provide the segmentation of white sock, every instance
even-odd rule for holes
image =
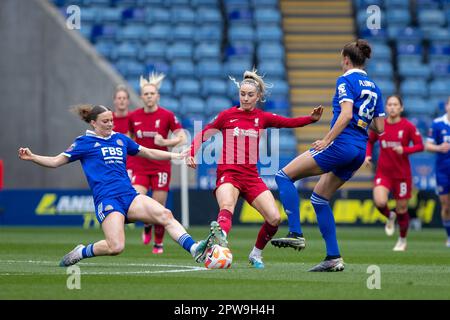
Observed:
[[[251,252],[250,255],[250,256],[257,257],[261,257],[262,253],[262,250],[258,249],[259,248],[254,247]]]
[[[195,256],[195,251],[199,244],[197,242],[193,244],[190,249],[190,252],[193,257]]]

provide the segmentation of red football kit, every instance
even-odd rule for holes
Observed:
[[[250,111],[245,111],[235,106],[223,111],[195,137],[191,145],[191,155],[194,156],[202,143],[218,132],[222,133],[223,144],[222,151],[218,164],[217,171],[216,189],[221,185],[225,183],[230,183],[240,190],[241,194],[246,201],[251,204],[256,198],[260,194],[268,189],[264,182],[259,176],[257,169],[257,164],[259,156],[259,140],[263,129],[271,127],[280,128],[292,128],[304,126],[315,121],[309,116],[294,118],[287,118],[257,109]]]
[[[129,129],[129,124],[128,115],[127,115],[123,117],[117,117],[113,111],[113,125],[114,123],[113,131],[118,132],[123,134],[127,134]]]
[[[411,196],[412,183],[411,172],[411,168],[408,156],[413,153],[423,151],[424,147],[422,141],[421,135],[417,129],[412,123],[402,117],[398,123],[390,124],[386,118],[384,122],[385,128],[384,134],[378,135],[374,131],[370,131],[367,147],[366,156],[372,156],[373,146],[376,141],[379,140],[380,146],[380,153],[375,178],[375,186],[383,186],[390,190],[393,194],[394,199],[409,199]],[[403,154],[400,155],[392,149],[398,146],[403,146]],[[409,146],[411,141],[414,146]]]
[[[134,140],[139,144],[148,148],[168,151],[168,147],[159,146],[154,143],[154,138],[158,133],[167,140],[169,133],[182,128],[174,114],[168,110],[158,106],[157,110],[153,112],[145,112],[143,108],[138,109],[129,114],[129,131],[133,136]],[[170,182],[171,170],[171,164],[170,160],[165,161],[157,160],[150,160],[140,157],[129,157],[127,158],[128,163],[127,167],[131,172],[132,184],[136,184],[141,185],[148,189],[168,191]]]

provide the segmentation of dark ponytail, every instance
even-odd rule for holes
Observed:
[[[100,114],[104,112],[111,111],[110,109],[102,105],[93,105],[85,104],[83,105],[78,105],[71,108],[71,111],[77,115],[84,121],[89,124],[91,120],[92,120],[96,121],[99,114]]]
[[[352,42],[345,45],[341,55],[349,57],[351,61],[354,66],[365,66],[365,61],[371,57],[372,50],[369,44],[366,40],[358,39],[356,42]]]

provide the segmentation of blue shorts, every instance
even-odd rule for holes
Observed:
[[[325,172],[332,172],[343,181],[348,181],[364,162],[366,150],[350,144],[339,141],[333,141],[325,150],[318,151],[313,148],[309,150],[314,159],[320,168]]]
[[[447,170],[441,170],[437,169],[436,172],[436,179],[437,191],[438,195],[442,195],[449,194],[450,192],[450,172]]]
[[[125,216],[125,223],[129,223],[127,216],[127,213],[131,204],[134,199],[139,193],[134,193],[130,194],[126,194],[126,195],[113,198],[107,198],[103,199],[100,203],[96,203],[95,208],[97,221],[101,224],[108,215],[113,212],[119,212]]]

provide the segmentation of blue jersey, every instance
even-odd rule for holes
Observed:
[[[351,144],[359,147],[365,150],[367,143],[369,125],[374,117],[381,117],[385,115],[383,102],[380,90],[372,80],[367,75],[363,70],[357,69],[351,69],[337,79],[336,86],[336,91],[333,100],[333,118],[331,122],[331,128],[333,127],[341,111],[341,103],[348,101],[353,103],[353,117],[347,126],[335,140],[345,143]]]
[[[139,151],[141,147],[128,137],[120,133],[113,132],[111,136],[104,138],[97,135],[92,131],[87,130],[86,135],[78,137],[75,141],[63,154],[68,157],[70,162],[80,160],[89,185],[92,191],[95,205],[105,198],[113,198],[129,194],[135,194],[136,192],[132,185],[126,169],[126,155],[136,155]]]
[[[432,126],[429,131],[428,138],[427,140],[432,143],[438,145],[442,144],[444,142],[450,143],[450,122],[446,114],[442,116],[437,118],[433,122]],[[450,152],[444,153],[438,152],[436,159],[436,171],[450,170]]]

